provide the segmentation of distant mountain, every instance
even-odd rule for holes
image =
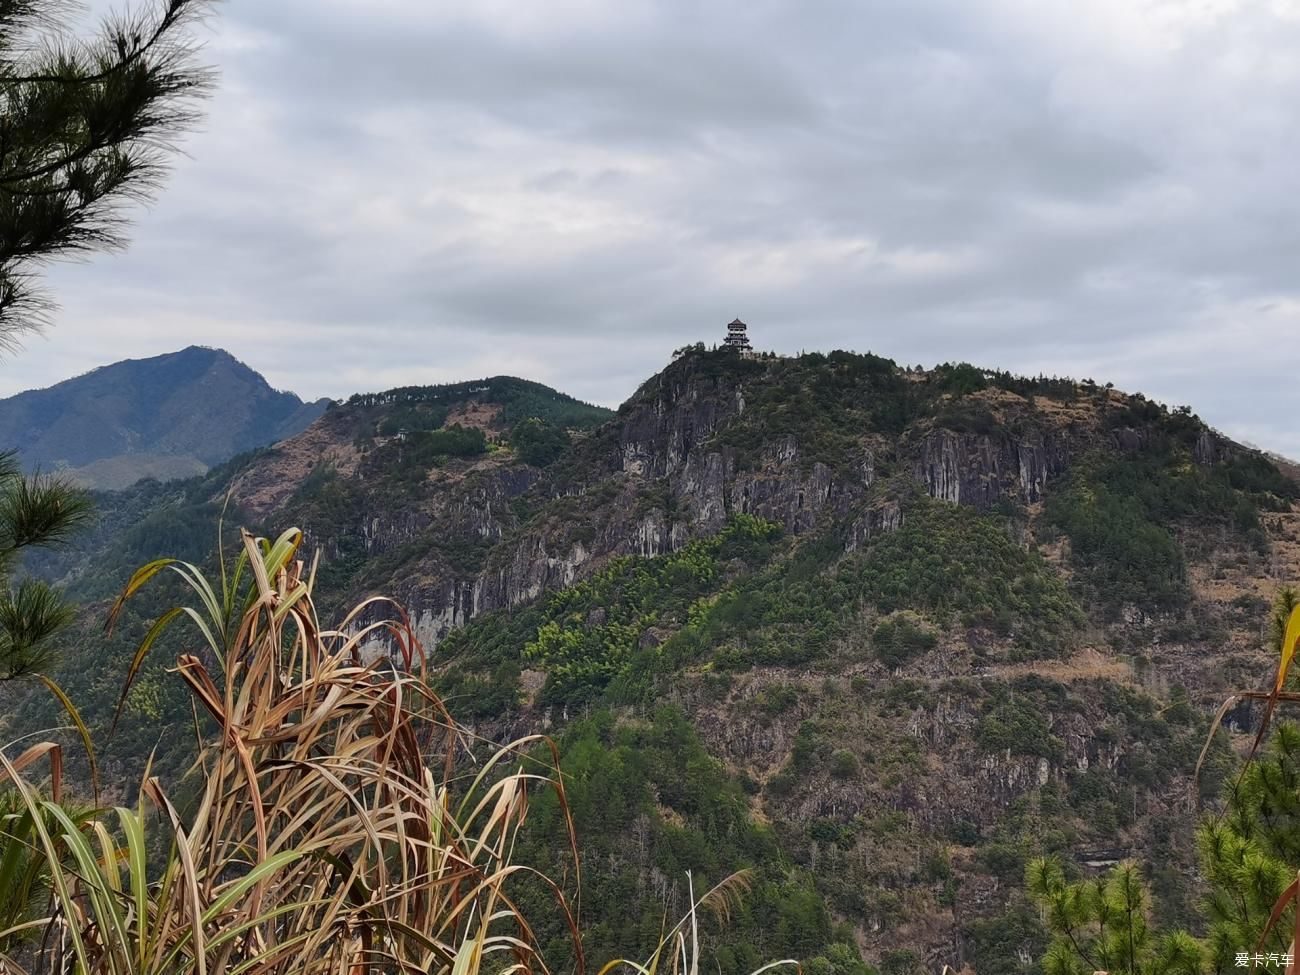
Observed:
[[[178,352],[115,363],[58,384],[0,400],[0,449],[16,449],[26,469],[62,470],[91,488],[122,488],[146,476],[164,480],[197,475],[236,454],[289,437],[302,431],[324,412],[328,399],[306,404],[294,393],[274,390],[262,376],[223,350],[192,346]]]

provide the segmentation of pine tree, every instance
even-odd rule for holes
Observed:
[[[171,141],[195,118],[196,100],[208,90],[211,74],[195,64],[191,24],[211,7],[210,0],[155,0],[136,12],[105,19],[93,37],[78,37],[61,17],[71,6],[61,0],[0,0],[0,353],[16,351],[20,337],[44,325],[51,305],[34,285],[35,272],[47,261],[122,245],[123,206],[150,198],[174,149]],[[70,610],[55,590],[35,579],[12,583],[16,560],[23,549],[60,542],[87,517],[86,497],[58,476],[24,476],[14,454],[0,452],[0,681],[31,675],[49,664],[51,636],[70,618]]]
[[[1027,889],[1040,908],[1052,941],[1042,963],[1046,975],[1072,975],[1101,969],[1116,975],[1224,975],[1241,969],[1241,955],[1282,958],[1290,953],[1296,906],[1290,902],[1270,926],[1270,916],[1300,867],[1300,726],[1290,722],[1275,723],[1267,746],[1225,784],[1221,811],[1208,815],[1197,830],[1198,861],[1206,892],[1202,904],[1202,941],[1183,931],[1158,936],[1147,929],[1147,894],[1137,866],[1123,863],[1104,878],[1069,883],[1059,861],[1033,860],[1027,871]],[[1274,649],[1281,651],[1286,625],[1299,599],[1293,589],[1284,589],[1278,596],[1271,619]]]
[[[61,0],[0,0],[0,351],[14,352],[22,336],[46,324],[51,304],[34,285],[35,272],[48,260],[120,246],[124,205],[149,199],[157,188],[167,160],[174,152],[173,139],[195,119],[196,101],[209,87],[211,73],[195,65],[191,22],[211,7],[209,0],[157,0],[141,11],[104,20],[94,37],[77,37],[61,17],[69,6]]]
[[[1300,728],[1287,721],[1275,725],[1267,750],[1247,767],[1239,780],[1231,780],[1226,787],[1226,808],[1223,816],[1208,818],[1197,833],[1199,862],[1209,890],[1204,906],[1209,924],[1210,972],[1221,973],[1233,971],[1237,954],[1244,951],[1288,952],[1293,925],[1293,907],[1287,909],[1260,948],[1259,942],[1275,904],[1295,875],[1300,855]]]
[[[1081,975],[1102,970],[1110,975],[1199,975],[1203,969],[1203,948],[1195,939],[1182,931],[1160,936],[1149,930],[1149,896],[1137,865],[1123,862],[1103,877],[1069,883],[1059,860],[1041,859],[1030,862],[1027,871],[1027,888],[1038,903],[1052,940],[1041,962],[1045,975]]]
[[[25,548],[53,545],[66,539],[86,518],[90,510],[86,496],[61,478],[46,476],[24,477],[12,453],[0,454],[0,579],[10,579],[17,558]],[[26,578],[0,592],[0,682],[30,676],[47,668],[52,654],[51,637],[71,619],[71,608],[57,591],[40,580]]]
[[[209,0],[156,0],[150,8],[105,20],[92,39],[77,38],[60,17],[71,6],[63,0],[0,0],[0,353],[14,353],[22,336],[38,329],[48,320],[50,303],[33,284],[37,270],[48,260],[120,246],[123,206],[151,198],[173,149],[172,140],[194,118],[195,100],[207,90],[210,74],[194,64],[189,24],[209,7]],[[87,497],[64,479],[46,475],[25,476],[13,452],[0,452],[0,682],[41,675],[51,661],[54,636],[73,614],[59,591],[31,577],[14,582],[16,563],[24,549],[55,544],[67,538],[88,517]],[[45,902],[46,865],[37,844],[16,839],[7,832],[22,823],[8,794],[0,794],[0,816],[6,823],[0,846],[6,880],[0,894],[0,928],[11,932],[0,944],[8,950],[15,926]],[[44,678],[80,730],[95,769],[86,726],[56,684]]]

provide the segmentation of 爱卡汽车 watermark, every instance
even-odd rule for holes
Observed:
[[[1278,970],[1279,975],[1287,975],[1291,970],[1294,960],[1293,952],[1254,952],[1238,951],[1235,956],[1235,964],[1237,968]]]

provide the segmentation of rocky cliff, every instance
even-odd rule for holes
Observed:
[[[838,525],[845,551],[903,523],[902,499],[914,488],[937,500],[986,511],[1011,504],[1032,510],[1082,456],[1138,454],[1157,435],[1159,409],[1107,388],[1056,398],[988,386],[960,396],[943,391],[943,374],[912,374],[888,384],[868,370],[847,379],[826,405],[801,403],[817,370],[834,371],[835,365],[782,360],[718,363],[705,356],[688,356],[643,385],[609,424],[577,440],[563,458],[542,471],[507,453],[492,453],[428,471],[416,488],[395,499],[388,490],[392,445],[380,443],[363,456],[353,441],[354,421],[344,409],[324,419],[237,478],[234,499],[266,525],[299,521],[327,551],[365,553],[348,597],[376,587],[397,594],[420,621],[421,637],[433,646],[452,629],[485,612],[525,604],[623,555],[652,557],[678,550],[692,538],[717,532],[732,514],[748,514],[778,523],[792,539]],[[1201,465],[1254,453],[1198,426],[1188,455]],[[323,461],[335,479],[327,505],[298,489]],[[882,428],[870,404],[853,400],[874,394],[890,399],[905,418]],[[347,517],[339,519],[338,482],[346,483]],[[473,550],[470,558],[447,558],[447,547]],[[805,411],[791,419],[773,415],[799,407]]]
[[[1166,917],[1188,910],[1192,823],[1232,756],[1226,742],[1215,745],[1200,790],[1190,780],[1209,714],[1229,689],[1268,669],[1259,624],[1278,588],[1300,574],[1296,484],[1268,459],[1209,430],[1192,415],[1090,383],[1020,378],[960,365],[908,371],[875,356],[835,353],[782,360],[693,351],[642,385],[614,416],[575,412],[536,390],[490,382],[370,395],[331,410],[304,432],[242,465],[152,503],[151,511],[212,512],[228,490],[242,519],[266,531],[298,523],[322,555],[319,589],[337,607],[381,591],[407,606],[453,708],[489,738],[545,730],[560,736],[576,782],[619,797],[579,813],[593,846],[593,874],[628,893],[602,915],[612,931],[682,907],[671,878],[683,870],[761,869],[753,916],[740,925],[751,946],[839,958],[843,949],[902,971],[969,965],[977,972],[1031,971],[1040,929],[1018,894],[1026,856],[1053,851],[1086,871],[1118,856],[1145,856]],[[610,756],[660,753],[669,737],[680,769]],[[725,972],[744,957],[735,944],[718,948]],[[742,817],[722,826],[722,805]]]

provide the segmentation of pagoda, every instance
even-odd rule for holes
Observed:
[[[727,335],[724,341],[724,347],[745,354],[752,353],[752,347],[747,334],[747,325],[737,318],[727,325]]]

